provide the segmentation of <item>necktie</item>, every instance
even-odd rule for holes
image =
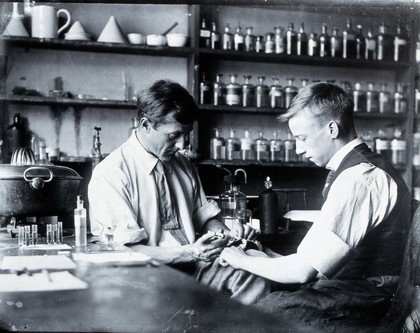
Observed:
[[[327,176],[324,188],[322,192],[322,194],[324,198],[327,196],[329,189],[329,187],[333,180],[335,175],[335,171],[331,169]]]
[[[159,209],[161,222],[163,230],[168,230],[171,234],[181,245],[185,245],[189,243],[188,239],[178,220],[178,215],[176,202],[173,197],[173,192],[171,188],[170,183],[168,182],[164,165],[162,161],[158,160],[154,170],[154,173],[158,191],[159,197]]]

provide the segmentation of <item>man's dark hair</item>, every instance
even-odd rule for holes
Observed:
[[[198,108],[193,98],[187,90],[178,83],[168,80],[158,80],[151,86],[140,93],[137,102],[137,108],[138,118],[146,117],[155,129],[160,124],[164,123],[168,115],[173,114],[175,120],[183,125],[193,123],[198,117]]]

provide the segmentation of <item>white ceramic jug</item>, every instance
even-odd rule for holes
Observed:
[[[31,23],[32,37],[43,38],[57,38],[60,33],[66,28],[70,25],[71,20],[71,16],[68,10],[64,9],[57,9],[51,6],[43,5],[39,5],[32,8],[32,21]],[[66,21],[64,25],[58,30],[58,17],[63,13],[66,17]]]

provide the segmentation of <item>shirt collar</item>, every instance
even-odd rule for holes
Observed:
[[[356,138],[348,143],[337,151],[332,157],[328,163],[327,162],[326,168],[330,170],[336,171],[341,163],[345,157],[353,148],[362,143],[364,141],[360,138]]]

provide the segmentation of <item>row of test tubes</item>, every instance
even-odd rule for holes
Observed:
[[[34,224],[32,225],[27,225],[17,226],[18,234],[18,243],[19,247],[27,246],[32,245],[38,245],[38,225]],[[62,244],[63,240],[63,222],[58,222],[53,224],[46,224],[46,234],[45,238],[46,240],[46,244]]]

